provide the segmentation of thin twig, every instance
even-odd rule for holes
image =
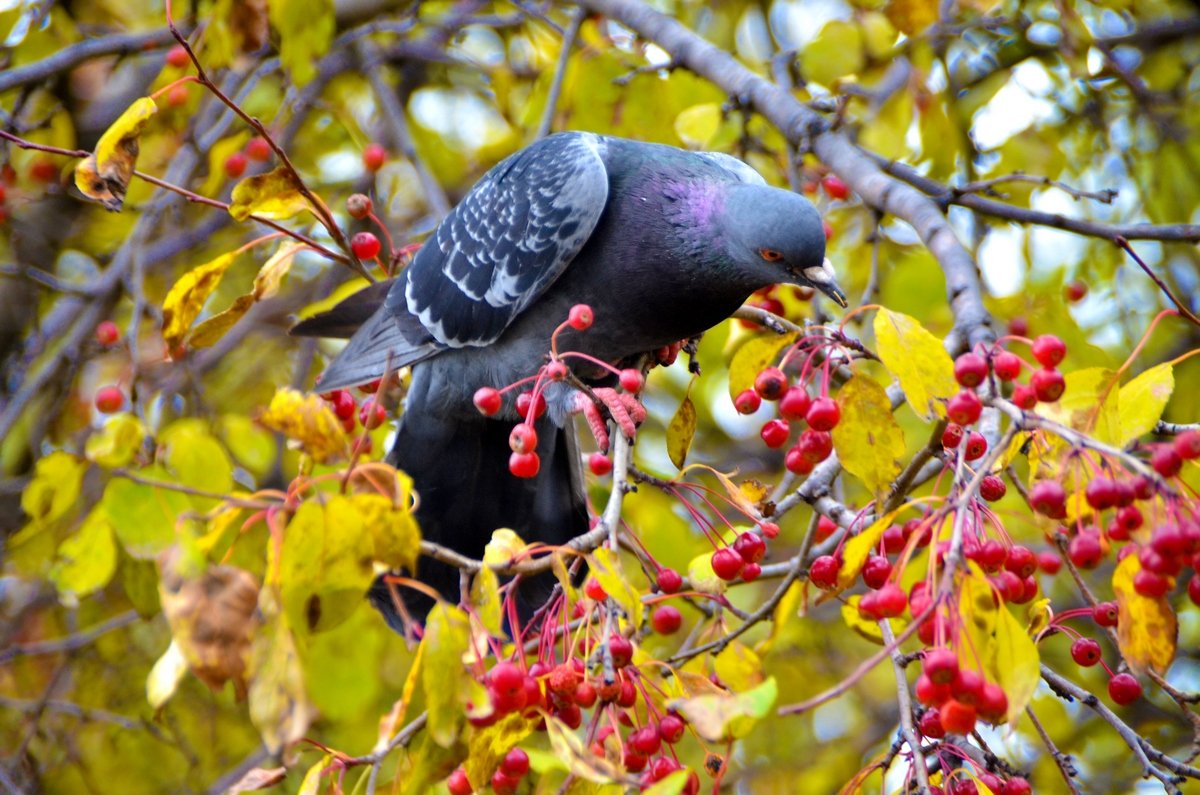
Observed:
[[[543,114],[535,134],[535,140],[547,136],[552,129],[557,107],[570,58],[586,14],[583,8],[576,8],[571,12],[569,22],[563,34],[560,51],[552,83],[549,89]]]
[[[895,644],[895,636],[888,619],[883,618],[878,623],[885,643],[893,648],[891,655],[896,682],[897,701],[900,712],[900,720],[903,734],[912,755],[912,768],[915,772],[920,792],[926,794],[930,792],[927,768],[922,749],[920,738],[913,723],[913,710],[904,663],[904,657]]]
[[[30,656],[57,653],[67,653],[90,645],[101,636],[134,623],[140,618],[136,611],[130,610],[108,619],[87,629],[63,637],[28,643],[14,645],[6,649],[0,650],[0,664],[4,664],[19,656]]]

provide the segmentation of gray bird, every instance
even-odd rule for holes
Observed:
[[[410,474],[420,498],[417,517],[424,537],[477,558],[496,527],[512,527],[526,540],[560,544],[586,531],[588,519],[571,414],[581,409],[580,393],[561,381],[546,388],[547,414],[537,423],[540,470],[531,480],[509,474],[509,434],[518,417],[510,398],[496,417],[482,417],[471,399],[480,386],[502,387],[536,373],[547,360],[551,335],[577,303],[593,307],[595,322],[587,331],[566,330],[558,339],[558,351],[578,351],[617,365],[707,330],[732,314],[755,290],[780,282],[814,287],[844,307],[847,303],[826,258],[823,224],[815,208],[800,195],[768,186],[757,172],[734,157],[572,131],[550,136],[508,157],[486,173],[438,227],[400,278],[368,288],[329,311],[297,325],[294,334],[351,338],[320,378],[323,392],[381,378],[386,368],[412,367],[411,385],[389,462]],[[456,601],[459,585],[457,570],[430,561],[422,563],[421,578]],[[597,387],[613,386],[602,370],[567,359],[578,376]],[[388,614],[391,600],[377,586],[371,599]]]

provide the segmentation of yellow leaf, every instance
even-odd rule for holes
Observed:
[[[669,457],[672,462],[678,469],[682,469],[692,442],[695,433],[697,421],[697,412],[689,396],[685,396],[671,420],[666,431],[666,444]]]
[[[502,607],[499,589],[499,578],[492,568],[484,566],[477,572],[472,582],[470,596],[476,614],[486,630],[493,636],[500,636],[502,632]]]
[[[1025,629],[1006,607],[999,607],[995,636],[994,680],[1004,690],[1008,701],[1007,720],[1010,724],[1015,721],[1030,702],[1040,680],[1040,660],[1036,645]]]
[[[292,170],[283,165],[270,172],[245,178],[233,188],[229,211],[236,221],[244,221],[251,215],[276,220],[288,218],[310,207],[308,200],[300,193],[300,183]]]
[[[722,120],[720,104],[714,102],[692,105],[678,114],[674,122],[674,130],[685,146],[694,149],[703,149],[709,145],[719,130]]]
[[[465,718],[463,698],[465,680],[471,678],[461,661],[469,646],[469,622],[466,612],[439,601],[430,612],[426,625],[426,633],[423,639],[425,662],[422,678],[428,716],[428,731],[438,745],[448,748],[457,741]]]
[[[506,565],[522,554],[527,546],[517,533],[507,528],[500,528],[492,532],[492,536],[485,548],[482,562],[490,566]]]
[[[548,715],[545,720],[551,746],[558,758],[565,762],[573,776],[598,784],[605,784],[619,779],[620,771],[606,759],[595,755],[589,752],[580,737],[558,718]]]
[[[49,580],[54,583],[60,594],[86,595],[96,591],[108,584],[116,570],[117,554],[113,531],[103,510],[93,510],[84,521],[77,532],[59,544],[54,564],[49,573]]]
[[[885,12],[889,20],[901,31],[910,37],[920,33],[938,20],[938,4],[933,0],[891,0],[886,5]]]
[[[177,641],[173,640],[167,650],[156,662],[147,678],[146,686],[147,700],[150,706],[156,710],[163,706],[175,692],[179,683],[188,670],[187,661]]]
[[[138,136],[146,123],[157,111],[156,103],[148,97],[142,97],[131,104],[100,138],[93,153],[76,165],[75,182],[78,189],[86,196],[99,202],[107,209],[115,212],[121,210],[129,183],[133,175],[139,150]]]
[[[754,651],[735,640],[713,659],[714,670],[722,682],[733,691],[743,691],[751,689],[761,683],[765,678],[762,661]]]
[[[834,20],[826,24],[814,39],[805,46],[800,55],[802,72],[806,79],[830,87],[841,78],[857,74],[864,68],[865,62],[863,35],[859,25],[853,22]]]
[[[193,349],[204,349],[218,342],[255,303],[252,296],[244,295],[238,297],[230,307],[198,324],[187,339],[187,346]]]
[[[687,770],[677,770],[655,783],[647,789],[642,790],[642,795],[680,795],[683,791],[688,782],[689,774]]]
[[[711,565],[712,552],[704,552],[691,560],[687,569],[688,580],[694,589],[702,593],[717,595],[723,593],[728,585],[716,575]]]
[[[883,645],[883,638],[882,631],[877,622],[863,617],[859,610],[859,604],[863,598],[859,593],[848,596],[846,602],[842,604],[840,610],[843,621],[847,626],[862,638],[879,645]]]
[[[1174,388],[1173,366],[1169,363],[1163,363],[1148,369],[1121,387],[1119,393],[1120,433],[1115,445],[1122,447],[1152,431],[1160,419]]]
[[[353,495],[351,499],[362,516],[364,525],[368,528],[373,540],[374,558],[394,569],[405,569],[411,573],[417,572],[421,537],[407,497],[400,501],[400,508],[392,499],[379,494],[365,493]],[[397,476],[404,478],[411,488],[411,480],[401,472]]]
[[[21,509],[34,523],[47,523],[63,516],[77,505],[83,477],[87,467],[86,463],[65,452],[56,451],[39,459],[35,466],[34,476],[21,494]]]
[[[327,463],[345,456],[348,451],[346,437],[340,422],[327,403],[316,394],[305,394],[289,388],[283,388],[276,392],[267,409],[258,417],[258,421],[267,428],[278,431],[298,443],[319,463]]]
[[[875,499],[881,499],[894,478],[899,474],[905,450],[904,434],[891,411],[890,401],[883,387],[869,377],[856,374],[839,391],[837,401],[841,411],[841,422],[832,430],[833,443],[844,468],[861,479]]]
[[[488,727],[473,731],[468,740],[468,754],[464,766],[469,782],[487,782],[508,751],[517,745],[531,733],[536,722],[526,718],[518,711],[508,715]]]
[[[126,413],[111,416],[99,432],[89,437],[85,445],[85,454],[88,459],[105,467],[123,467],[130,463],[141,449],[146,435],[146,428],[136,416]]]
[[[325,754],[307,770],[296,795],[321,795],[325,788],[330,775],[330,769],[336,762],[334,754]]]
[[[1113,588],[1119,610],[1118,643],[1123,656],[1135,672],[1144,673],[1148,668],[1164,675],[1176,655],[1178,621],[1166,597],[1149,598],[1137,593],[1133,585],[1134,577],[1142,569],[1137,555],[1129,555],[1119,563],[1113,575]]]
[[[754,688],[739,694],[726,693],[706,695],[672,701],[670,707],[680,712],[700,737],[708,742],[725,742],[745,736],[756,723],[770,712],[777,698],[778,690],[775,678],[771,676]]]
[[[1039,403],[1036,410],[1039,415],[1066,426],[1093,436],[1098,440],[1110,444],[1116,444],[1121,433],[1119,398],[1120,391],[1116,387],[1117,373],[1106,368],[1087,368],[1065,374],[1065,391],[1059,401],[1053,404]]]
[[[172,287],[165,298],[163,308],[163,337],[169,349],[174,350],[181,345],[192,324],[201,311],[208,298],[217,287],[226,271],[236,256],[236,252],[229,252],[185,273]]]
[[[945,407],[938,399],[947,399],[956,394],[959,388],[953,374],[953,363],[942,343],[912,317],[882,308],[876,315],[873,326],[876,337],[877,352],[890,373],[897,378],[911,408],[919,416],[927,420],[945,415]]]
[[[637,591],[628,581],[622,570],[618,554],[605,547],[599,547],[588,557],[592,575],[599,581],[608,595],[619,604],[630,618],[634,626],[640,626],[642,621],[643,606]]]
[[[798,334],[793,332],[789,334],[756,336],[745,343],[735,352],[729,366],[729,390],[731,399],[736,399],[741,392],[753,388],[755,379],[759,372],[773,362],[780,352],[797,340]]]
[[[837,590],[841,591],[850,586],[857,578],[871,552],[877,548],[884,532],[892,523],[898,511],[892,511],[874,522],[864,530],[848,540],[844,546],[842,557],[843,561],[838,577]]]

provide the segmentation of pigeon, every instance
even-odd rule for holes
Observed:
[[[535,477],[517,478],[510,471],[510,432],[521,419],[514,405],[519,388],[506,391],[501,409],[491,417],[481,415],[472,398],[481,387],[503,388],[536,374],[547,361],[555,331],[558,352],[578,352],[617,367],[635,365],[647,353],[699,335],[729,317],[755,291],[778,282],[814,287],[844,308],[847,302],[825,253],[824,225],[814,205],[798,194],[769,186],[757,171],[732,156],[581,132],[565,132],[543,138],[506,158],[486,173],[439,225],[398,278],[373,285],[292,329],[294,334],[350,337],[319,379],[322,392],[369,382],[399,368],[411,367],[411,381],[388,462],[409,474],[419,498],[416,516],[424,538],[478,559],[497,528],[511,528],[526,541],[558,546],[587,531],[589,519],[573,415],[596,404],[565,379],[544,387],[545,413],[535,423],[539,466]],[[645,415],[627,394],[620,393],[610,372],[579,356],[562,359],[608,408],[621,429]],[[458,570],[436,561],[423,559],[419,577],[455,603],[461,590]],[[397,627],[393,594],[378,581],[368,596]],[[578,303],[592,308],[593,324],[583,331],[561,326]],[[521,593],[525,614],[548,589],[524,584]]]

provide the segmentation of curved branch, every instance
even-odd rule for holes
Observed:
[[[44,59],[21,67],[0,72],[0,93],[16,88],[40,82],[77,66],[90,59],[112,55],[130,55],[164,47],[174,42],[174,36],[168,28],[152,31],[129,34],[118,34],[101,38],[88,39],[67,47]]]

